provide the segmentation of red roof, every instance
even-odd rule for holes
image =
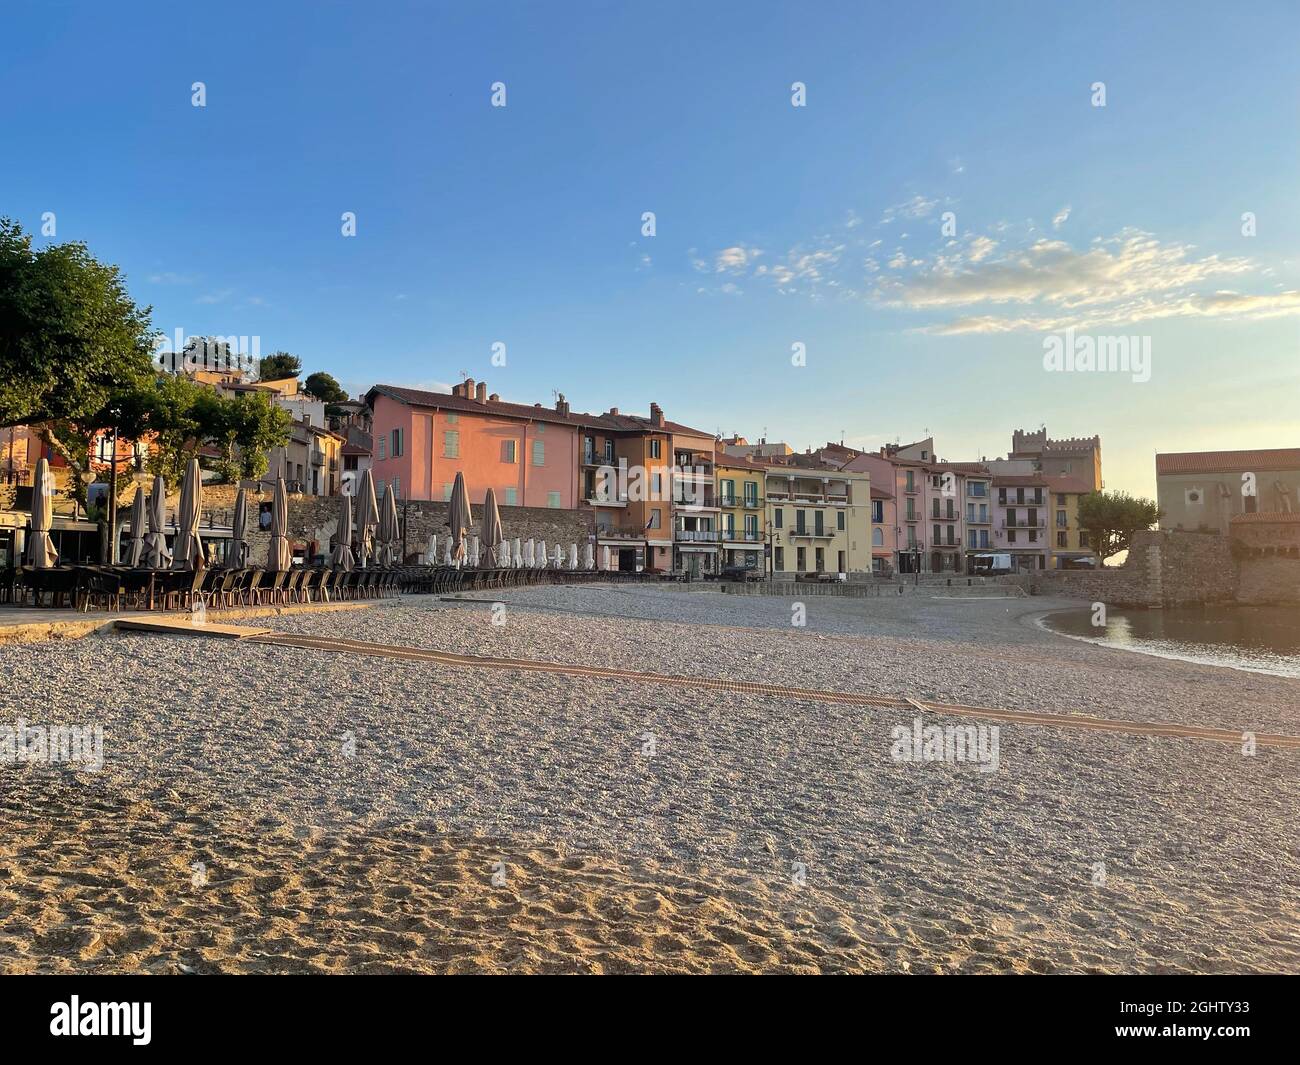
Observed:
[[[1049,476],[1045,478],[1051,491],[1056,493],[1073,494],[1089,494],[1095,491],[1092,484],[1080,478],[1069,476]]]
[[[399,386],[379,384],[372,387],[366,398],[377,392],[407,405],[483,414],[611,431],[651,431],[687,433],[713,439],[714,434],[666,420],[660,425],[654,425],[648,417],[624,414],[594,414],[582,412],[562,412],[541,404],[529,405],[497,400],[483,400],[446,393],[431,392]]]
[[[1156,475],[1269,470],[1300,470],[1300,448],[1156,454]]]
[[[891,499],[895,498],[894,493],[882,488],[878,488],[873,484],[870,489],[870,494],[872,499]]]
[[[1254,512],[1252,513],[1244,513],[1233,516],[1230,520],[1230,524],[1247,523],[1272,523],[1291,524],[1300,523],[1300,513],[1292,512]]]
[[[1048,480],[1040,475],[1033,475],[1006,475],[993,477],[993,486],[998,487],[1048,487]]]

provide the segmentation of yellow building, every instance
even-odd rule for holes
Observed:
[[[1063,569],[1084,559],[1096,559],[1095,553],[1088,543],[1087,534],[1080,529],[1078,523],[1078,507],[1081,497],[1092,492],[1092,486],[1080,478],[1069,476],[1047,476],[1049,499],[1049,540],[1052,561],[1049,568]]]
[[[870,573],[872,569],[870,476],[866,471],[844,471],[831,466],[798,466],[774,463],[766,469],[767,518],[771,526],[774,572],[779,576],[818,573]]]
[[[745,457],[724,454],[719,452],[716,468],[716,479],[723,567],[740,566],[765,572],[764,547],[767,537],[764,485],[768,466]]]

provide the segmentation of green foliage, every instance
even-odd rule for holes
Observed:
[[[1162,514],[1155,502],[1122,492],[1103,492],[1086,494],[1079,500],[1078,519],[1080,528],[1088,534],[1090,544],[1103,561],[1129,548],[1134,532],[1151,528],[1159,519]]]
[[[85,432],[105,426],[106,412],[116,400],[151,378],[154,335],[149,308],[138,308],[127,294],[118,267],[98,263],[81,242],[63,243],[34,251],[29,237],[16,222],[0,217],[0,425],[75,423]]]
[[[297,357],[282,351],[278,351],[262,358],[259,367],[259,376],[261,380],[267,381],[299,376],[301,372],[301,360]]]
[[[307,377],[302,387],[304,391],[327,404],[338,404],[346,401],[350,398],[333,376],[325,372],[315,372]]]

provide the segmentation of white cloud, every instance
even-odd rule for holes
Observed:
[[[1071,213],[1071,209],[1070,205],[1065,205],[1053,216],[1052,223],[1053,228],[1059,230],[1064,223],[1069,219]]]
[[[760,250],[737,245],[723,249],[718,253],[715,259],[715,272],[721,272],[736,273],[741,272],[758,257],[762,254]]]
[[[234,289],[224,289],[204,294],[197,298],[196,302],[202,304],[215,304],[224,302],[230,298],[233,294]]]
[[[932,213],[938,204],[938,200],[928,199],[918,194],[903,202],[887,208],[882,215],[881,223],[889,223],[899,219],[916,219],[925,217]]]

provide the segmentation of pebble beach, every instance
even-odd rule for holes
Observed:
[[[1300,752],[1215,742],[1003,723],[997,772],[944,762],[898,762],[891,753],[894,726],[911,727],[916,712],[518,670],[475,668],[184,636],[111,633],[0,649],[4,721],[103,724],[105,765],[98,772],[46,765],[0,765],[6,834],[0,840],[0,972],[1296,972],[1300,967],[1300,846],[1293,820]],[[411,596],[354,610],[258,619],[278,631],[472,654],[586,664],[986,706],[1300,734],[1300,681],[1126,653],[1058,637],[1035,622],[1060,603],[1038,599],[810,598],[804,626],[792,625],[791,600],[628,585],[520,588],[453,601]]]

